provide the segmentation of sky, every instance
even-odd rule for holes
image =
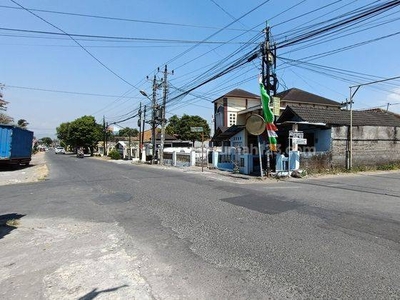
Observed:
[[[211,0],[155,0],[151,1],[105,0],[40,0],[0,0],[0,82],[4,99],[8,102],[6,114],[16,120],[25,119],[37,138],[56,136],[56,127],[65,122],[70,122],[85,115],[94,116],[101,125],[104,119],[117,128],[126,127],[137,128],[137,113],[140,105],[149,107],[151,101],[141,94],[141,90],[151,97],[153,77],[157,79],[157,101],[161,103],[163,71],[167,64],[168,101],[165,116],[199,115],[212,125],[213,100],[237,88],[259,95],[258,76],[261,69],[261,58],[252,54],[259,53],[260,45],[265,39],[264,29],[267,23],[271,31],[271,41],[277,45],[277,66],[275,71],[279,81],[278,92],[291,88],[298,88],[340,102],[345,102],[350,96],[350,86],[362,85],[353,96],[353,109],[383,108],[400,114],[400,79],[384,80],[400,76],[400,8],[399,1],[339,0],[322,1],[318,0],[249,0],[245,1]],[[384,4],[389,5],[385,11],[380,10]]]

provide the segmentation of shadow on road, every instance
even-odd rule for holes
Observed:
[[[93,289],[92,291],[85,295],[79,298],[78,300],[91,300],[98,296],[99,294],[103,293],[107,293],[111,292],[116,291],[121,288],[128,287],[128,285],[124,284],[126,285],[124,285],[117,287],[103,290],[97,291],[97,288]]]
[[[18,223],[19,219],[20,219],[26,215],[24,215],[15,213],[11,213],[11,214],[0,215],[0,239],[1,239],[8,234],[13,230],[17,228]]]
[[[13,164],[11,165],[1,165],[0,163],[0,172],[18,171],[24,169],[29,168],[35,166],[34,164],[24,165]]]

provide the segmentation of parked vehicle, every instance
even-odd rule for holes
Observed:
[[[33,132],[28,130],[24,129],[11,125],[0,124],[0,164],[19,165],[29,165],[31,160],[33,139]]]
[[[65,149],[64,148],[59,146],[60,147],[56,147],[55,150],[55,154],[65,154]]]
[[[84,153],[83,149],[78,149],[77,152],[77,157],[79,158],[83,158],[84,157]]]

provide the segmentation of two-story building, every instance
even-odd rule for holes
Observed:
[[[259,173],[260,159],[261,157],[263,170],[268,162],[273,170],[275,163],[274,159],[276,154],[283,154],[288,155],[289,151],[294,150],[305,158],[314,155],[323,155],[323,167],[344,167],[349,165],[349,159],[353,159],[356,164],[372,164],[382,161],[388,162],[400,159],[400,151],[398,147],[400,120],[398,115],[381,111],[353,111],[354,117],[353,130],[349,130],[350,124],[350,111],[342,108],[341,103],[296,88],[292,88],[277,94],[272,104],[278,127],[278,153],[274,153],[273,157],[266,156],[268,149],[268,138],[265,131],[260,134],[252,134],[249,125],[249,120],[255,120],[251,116],[263,116],[260,96],[240,89],[236,89],[214,100],[214,111],[215,115],[213,145],[220,153],[218,163],[221,168],[232,169],[238,166],[243,173]],[[300,131],[301,139],[293,138],[293,132]],[[379,145],[374,154],[373,147],[374,143]],[[394,151],[393,155],[388,153],[384,150]],[[349,136],[351,131],[355,134],[353,138]],[[297,168],[299,164],[294,164],[293,168]],[[301,146],[297,144],[301,140]]]

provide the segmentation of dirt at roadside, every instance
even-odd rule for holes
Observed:
[[[0,186],[5,185],[24,183],[35,182],[45,180],[48,175],[48,168],[46,164],[45,157],[45,152],[39,152],[36,154],[32,155],[32,159],[31,164],[27,167],[22,166],[14,169],[10,168],[4,168],[0,169]]]

